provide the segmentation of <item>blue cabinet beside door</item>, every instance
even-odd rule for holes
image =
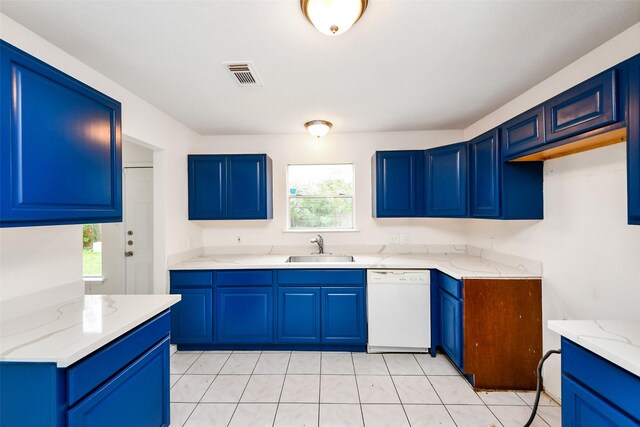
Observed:
[[[467,215],[467,143],[459,143],[431,149],[425,151],[425,215],[431,217],[463,217]]]
[[[423,151],[417,150],[405,150],[401,151],[377,151],[372,160],[372,175],[374,182],[372,186],[373,193],[373,217],[410,217],[421,216],[423,209],[423,155]]]
[[[272,160],[264,154],[238,154],[236,155],[188,155],[189,210],[189,220],[254,219],[272,219]]]
[[[213,292],[211,288],[190,288],[172,287],[171,294],[181,294],[181,301],[172,307],[172,329],[171,339],[172,343],[177,344],[209,343],[213,342],[213,318],[212,314],[213,296]]]
[[[7,227],[108,222],[122,221],[121,107],[120,103],[5,42],[0,40],[0,194],[0,227]]]

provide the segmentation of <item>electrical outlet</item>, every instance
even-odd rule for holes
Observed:
[[[241,244],[241,236],[238,235],[237,238],[237,244]]]
[[[401,236],[401,243],[404,244],[410,244],[411,240],[410,239],[410,233],[406,232],[402,233],[401,232],[400,238]]]
[[[399,244],[400,242],[400,238],[399,233],[389,233],[388,236],[388,242],[391,244]]]

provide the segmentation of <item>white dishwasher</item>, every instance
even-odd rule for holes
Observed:
[[[367,351],[371,353],[384,352],[427,352],[431,346],[430,297],[430,270],[386,270],[367,270],[367,296],[368,340]]]

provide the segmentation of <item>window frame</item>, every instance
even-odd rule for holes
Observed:
[[[292,163],[287,163],[285,185],[285,209],[286,211],[284,232],[299,233],[338,232],[358,232],[356,221],[356,167],[354,162],[328,162],[324,163],[306,162],[294,162]],[[352,177],[352,192],[350,197],[352,200],[352,228],[323,228],[319,227],[303,228],[293,228],[290,226],[291,222],[290,201],[291,198],[289,180],[289,166],[332,166],[334,165],[350,165]],[[325,198],[322,196],[308,196],[308,198]],[[346,195],[344,198],[348,198]]]

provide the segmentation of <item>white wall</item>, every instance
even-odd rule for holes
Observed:
[[[545,209],[543,221],[512,221],[466,220],[468,244],[484,247],[495,245],[495,250],[543,261],[543,295],[544,349],[559,348],[559,336],[546,328],[546,321],[552,319],[640,319],[637,304],[640,299],[640,227],[627,225],[626,198],[626,156],[624,143],[545,162],[544,169],[544,199]],[[471,138],[492,128],[564,90],[640,52],[640,27],[639,23],[541,83],[495,112],[465,129],[465,138]],[[560,396],[560,365],[558,357],[554,356],[547,361],[545,372],[545,388],[555,396]]]
[[[186,157],[198,135],[186,127],[125,89],[4,15],[0,14],[0,37],[8,42],[114,98],[122,102],[122,130],[126,137],[154,146],[154,206],[157,217],[154,226],[157,245],[154,276],[157,292],[166,292],[166,256],[189,250],[189,244],[196,246],[201,245],[201,229],[187,220],[187,180]],[[58,227],[32,227],[0,231],[0,268],[1,272],[0,298],[17,295],[81,279],[81,228],[76,226]],[[60,270],[60,274],[50,273],[49,259],[57,259],[57,264],[66,268]],[[76,238],[78,250],[73,251],[71,241]],[[13,256],[14,251],[23,255],[19,257]]]
[[[309,242],[309,238],[317,233],[284,232],[286,225],[286,196],[287,192],[286,175],[287,165],[297,163],[353,163],[355,171],[356,217],[356,232],[343,232],[323,233],[326,249],[330,253],[332,245],[361,244],[388,244],[388,234],[392,232],[410,232],[411,243],[452,244],[464,242],[464,225],[455,219],[373,219],[371,208],[371,159],[376,150],[421,149],[462,141],[462,131],[426,131],[413,132],[331,134],[318,140],[308,135],[265,135],[204,137],[195,148],[196,153],[267,153],[273,161],[273,219],[256,221],[199,221],[204,229],[203,242],[205,246],[237,245],[238,235],[241,240],[239,245],[308,245],[310,251],[315,249]]]

